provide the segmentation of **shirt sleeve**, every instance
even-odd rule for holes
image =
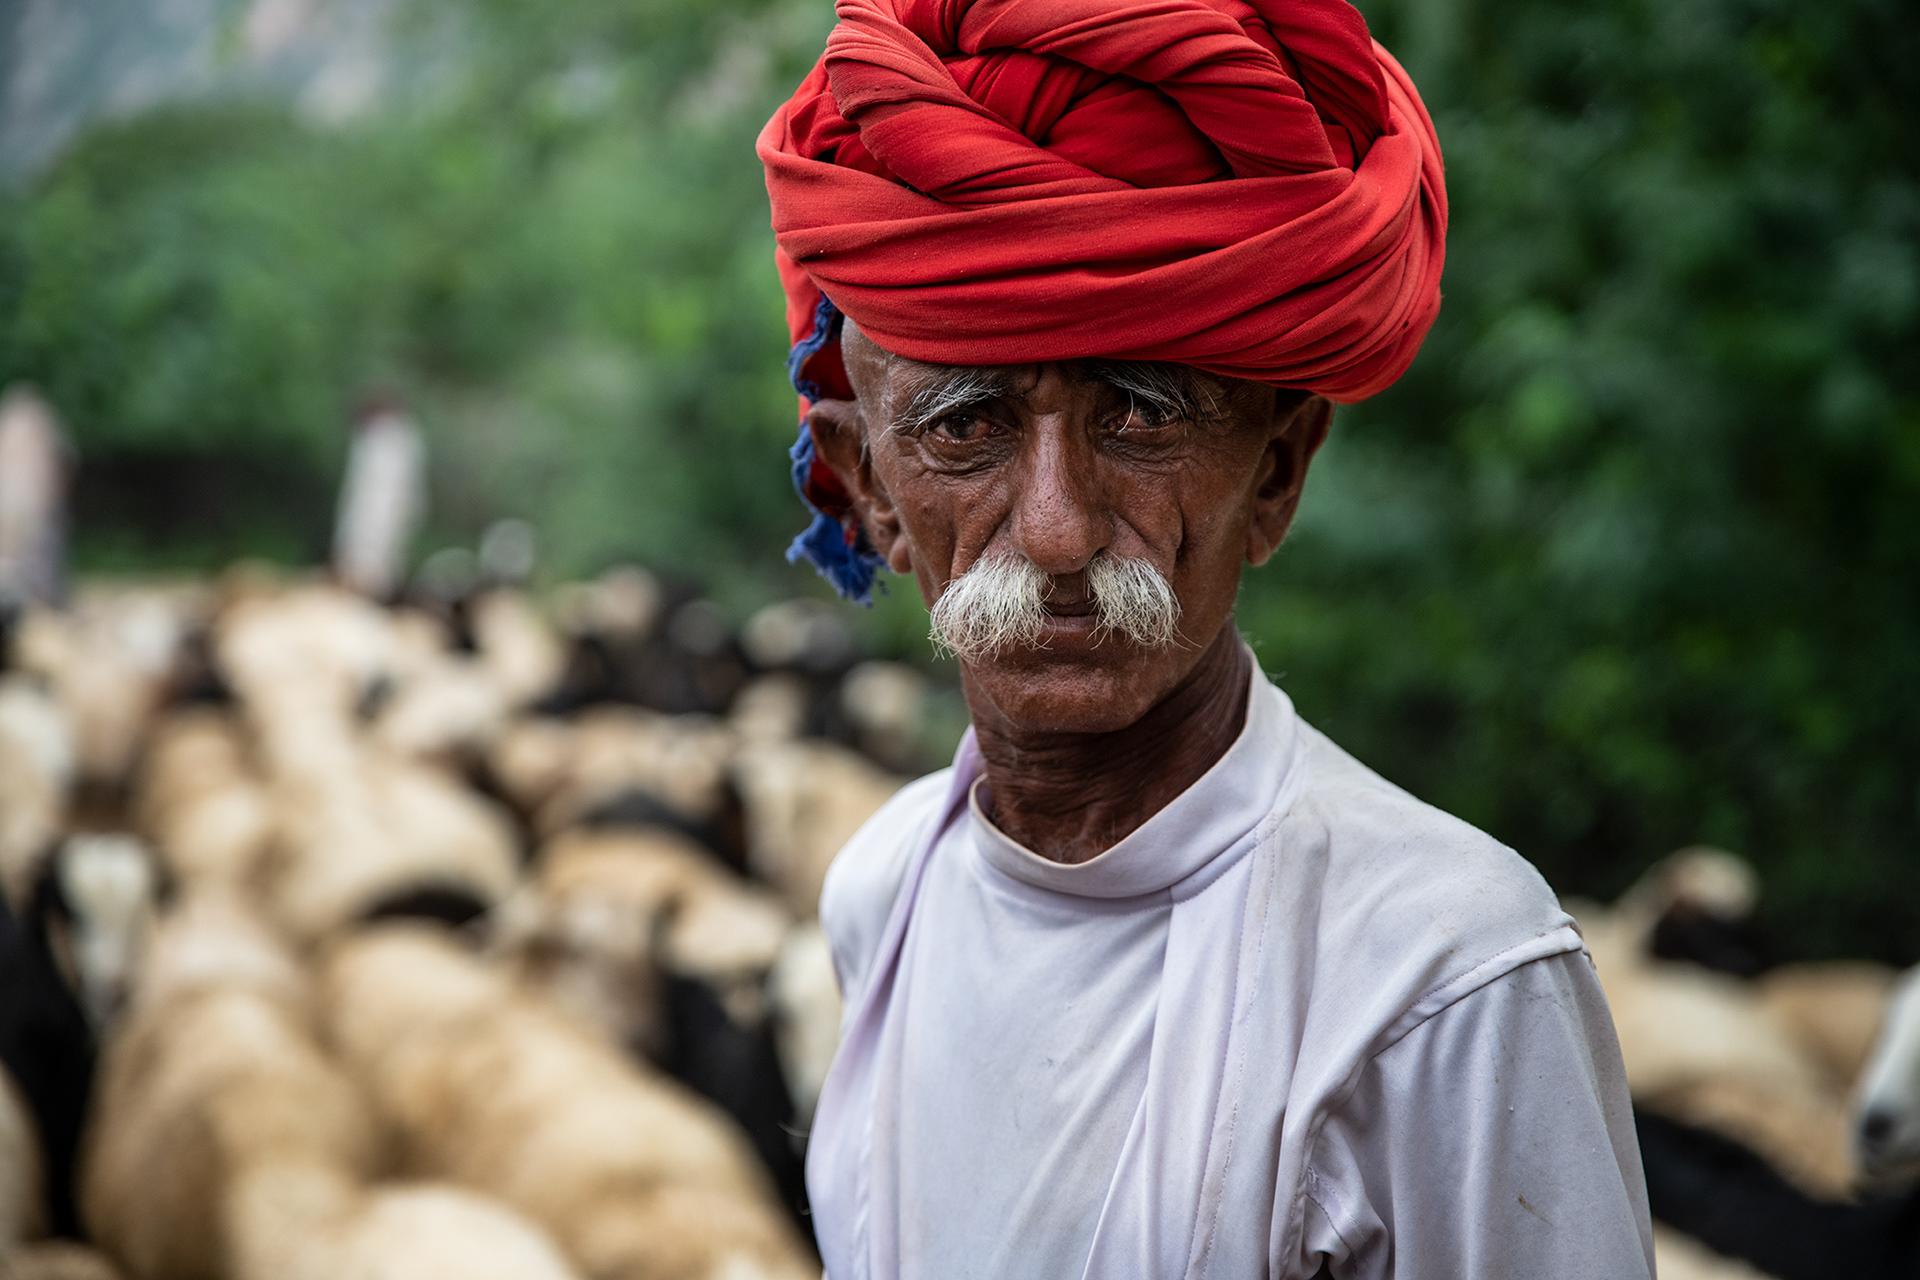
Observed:
[[[1592,963],[1583,951],[1533,960],[1461,998],[1414,1028],[1363,1066],[1353,1089],[1327,1118],[1314,1145],[1306,1177],[1305,1249],[1336,1280],[1457,1280],[1461,1277],[1553,1277],[1557,1280],[1630,1280],[1653,1275],[1651,1229],[1644,1182],[1617,1040]]]

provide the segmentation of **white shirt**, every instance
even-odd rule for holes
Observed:
[[[1650,1225],[1619,1053],[1600,989],[1577,933],[1536,873],[1510,850],[1383,782],[1306,725],[1254,666],[1245,728],[1228,752],[1195,784],[1115,846],[1079,865],[1056,864],[1010,840],[987,819],[981,763],[969,735],[951,768],[908,787],[849,843],[829,874],[821,911],[847,1002],[846,1037],[822,1095],[807,1162],[814,1223],[831,1280],[1107,1277],[1288,1277],[1606,1280],[1652,1276]]]

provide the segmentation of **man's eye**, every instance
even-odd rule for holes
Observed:
[[[975,414],[959,413],[938,419],[930,425],[929,432],[937,438],[955,442],[968,442],[991,433],[991,424]]]
[[[1129,411],[1118,414],[1112,421],[1110,429],[1118,435],[1144,435],[1158,433],[1177,426],[1184,420],[1179,414],[1170,410],[1137,406]]]

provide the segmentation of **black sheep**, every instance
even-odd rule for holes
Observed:
[[[386,895],[364,909],[358,918],[360,924],[370,924],[391,920],[404,920],[438,923],[455,930],[463,929],[485,915],[492,905],[468,887],[459,884],[422,883]]]
[[[669,714],[724,714],[750,675],[750,665],[719,607],[686,587],[667,587],[663,622],[638,633],[582,631],[574,637],[567,668],[558,687],[532,708],[540,715],[571,716],[598,704],[636,705]]]
[[[1658,959],[1686,963],[1741,978],[1754,978],[1776,966],[1775,949],[1762,929],[1751,919],[1726,916],[1683,902],[1672,905],[1655,923],[1648,940],[1648,952]]]
[[[744,801],[730,779],[721,786],[716,812],[702,819],[692,818],[654,792],[639,786],[626,787],[588,810],[577,819],[577,825],[588,830],[666,830],[688,838],[736,872],[746,873],[746,838]]]
[[[55,954],[54,930],[72,927],[74,912],[61,890],[56,856],[43,859],[27,900],[18,913],[0,896],[0,1063],[14,1079],[39,1132],[46,1201],[46,1220],[53,1236],[79,1237],[81,1231],[73,1192],[77,1154],[91,1092],[96,1060],[96,1035]]]
[[[745,1026],[730,1014],[719,994],[702,980],[662,971],[662,986],[667,1032],[659,1066],[728,1112],[746,1133],[771,1174],[781,1199],[809,1235],[805,1219],[804,1165],[796,1134],[794,1104],[785,1080],[772,1027],[767,1020]]]
[[[15,663],[14,651],[15,639],[24,611],[24,603],[0,588],[0,675],[13,670]]]
[[[1850,1203],[1817,1199],[1790,1183],[1755,1153],[1719,1134],[1643,1110],[1635,1118],[1653,1216],[1722,1255],[1743,1260],[1778,1280],[1910,1280],[1920,1274],[1920,1190],[1899,1197]]]

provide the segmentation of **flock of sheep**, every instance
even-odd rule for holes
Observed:
[[[1722,851],[1698,848],[1671,855],[1611,907],[1569,900],[1608,995],[1632,1091],[1662,1280],[1890,1280],[1920,1276],[1920,969],[1906,975],[1869,963],[1773,964],[1752,917],[1761,886],[1749,865]]]
[[[68,607],[13,614],[0,637],[0,1276],[18,1280],[488,1280],[732,1280],[818,1276],[805,1221],[799,1143],[838,1038],[839,1000],[813,912],[827,861],[852,831],[920,764],[929,690],[911,669],[862,661],[832,610],[797,601],[769,607],[736,632],[707,601],[671,595],[637,569],[564,589],[540,608],[521,590],[467,582],[386,608],[341,588],[239,569],[212,585],[89,587]],[[1920,1276],[1920,980],[1867,964],[1769,966],[1750,929],[1759,883],[1731,854],[1691,849],[1666,860],[1612,906],[1570,901],[1608,992],[1626,1059],[1666,1280]]]
[[[927,688],[910,668],[861,662],[833,612],[804,602],[775,605],[736,630],[705,600],[675,596],[639,570],[614,571],[541,602],[500,583],[426,592],[390,608],[330,585],[239,569],[212,585],[85,587],[66,608],[31,608],[0,623],[0,1277],[154,1280],[748,1280],[819,1276],[803,1214],[798,1144],[838,1037],[839,999],[813,911],[827,860],[915,766]]]
[[[926,684],[909,668],[861,661],[837,612],[801,601],[769,606],[736,631],[712,603],[622,569],[535,603],[518,585],[531,570],[531,530],[505,521],[472,554],[438,553],[390,607],[423,499],[422,444],[405,415],[383,408],[356,426],[334,545],[334,585],[238,568],[213,584],[89,586],[63,607],[65,456],[50,409],[19,389],[0,399],[0,1280],[771,1280],[819,1276],[805,1220],[799,1145],[838,1039],[839,997],[814,914],[827,862],[864,819],[943,749]],[[1912,1280],[1920,1275],[1920,980],[1868,965],[1769,966],[1748,930],[1759,884],[1730,854],[1678,853],[1611,907],[1573,902],[1621,1033],[1665,1280]]]

